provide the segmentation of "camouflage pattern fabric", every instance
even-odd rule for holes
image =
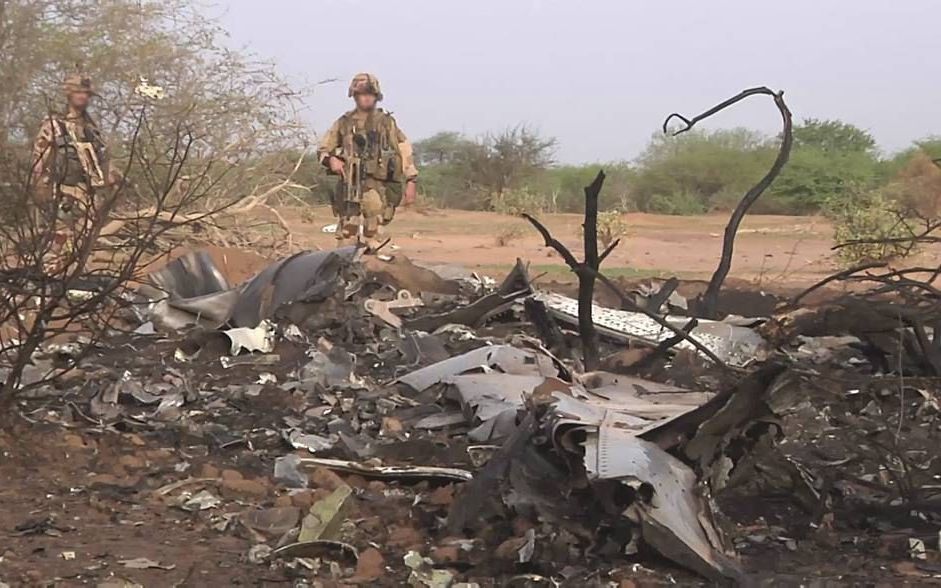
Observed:
[[[349,164],[352,155],[359,158],[362,175],[362,197],[359,203],[352,202],[347,198],[345,181],[341,178],[333,197],[333,210],[339,221],[338,239],[347,239],[357,232],[361,223],[365,237],[372,238],[378,234],[380,225],[388,224],[393,219],[396,207],[401,203],[403,192],[403,182],[417,177],[418,171],[415,165],[412,145],[391,115],[380,109],[367,113],[354,110],[343,114],[331,127],[323,138],[318,150],[319,160],[326,165],[330,156],[339,157]]]

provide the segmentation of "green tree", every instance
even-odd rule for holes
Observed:
[[[195,0],[0,0],[0,152],[8,145],[20,153],[31,140],[43,117],[62,106],[61,81],[78,66],[92,77],[100,96],[93,108],[95,116],[118,153],[134,132],[139,111],[145,102],[149,103],[150,123],[173,135],[177,127],[198,137],[202,153],[225,149],[228,159],[249,157],[260,152],[299,146],[304,140],[295,115],[298,95],[288,87],[270,65],[258,62],[225,47],[225,30],[201,11],[203,5]],[[165,99],[149,102],[135,91],[142,77],[164,89]]]
[[[476,145],[474,141],[470,140],[460,133],[451,131],[443,131],[415,143],[414,147],[416,162],[423,167],[439,165],[456,164],[466,161]]]
[[[788,164],[774,183],[769,192],[782,206],[784,212],[791,214],[811,214],[819,211],[830,203],[839,202],[847,195],[867,190],[876,185],[878,178],[878,162],[872,155],[863,152],[833,153],[811,148],[794,150]]]
[[[876,150],[876,142],[870,133],[851,124],[836,120],[823,120],[810,118],[804,119],[802,123],[794,128],[793,133],[795,149],[809,148],[831,153],[837,153],[842,154],[859,152],[873,154]]]
[[[545,195],[549,210],[561,212],[581,212],[584,208],[584,187],[590,184],[601,168],[606,172],[605,188],[601,194],[600,209],[605,210],[632,211],[637,209],[633,192],[634,171],[628,162],[610,162],[605,163],[578,165],[553,165],[531,178],[526,183],[531,189]]]
[[[480,208],[495,209],[508,191],[521,189],[550,166],[555,145],[555,139],[543,137],[528,127],[521,125],[496,134],[489,134],[478,140],[471,140],[458,133],[444,132],[417,142],[415,147],[418,160],[424,167],[422,171],[422,184],[426,194],[443,205],[454,205],[464,208]]]
[[[468,168],[473,153],[478,149],[478,144],[461,133],[446,131],[416,142],[414,146],[416,159],[421,171],[420,189],[424,198],[432,201],[443,207],[470,209],[478,207],[477,191]]]
[[[839,121],[808,119],[794,129],[795,146],[788,164],[769,190],[769,196],[782,204],[785,211],[791,214],[806,214],[816,212],[853,194],[863,192],[875,186],[880,178],[880,165],[874,140],[869,133],[850,124]]]
[[[507,190],[519,188],[524,182],[545,169],[552,163],[557,140],[540,136],[537,132],[523,125],[507,129],[498,134],[485,136],[470,153],[467,163],[467,170],[474,182],[484,193],[488,208],[492,209]]]
[[[740,129],[708,131],[696,130],[674,138],[657,132],[637,161],[634,191],[636,205],[640,211],[674,214],[694,214],[716,209],[729,209],[761,175],[773,159],[774,153],[766,137],[755,131]]]

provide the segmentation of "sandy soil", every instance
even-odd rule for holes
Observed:
[[[401,210],[386,231],[401,252],[413,259],[432,263],[455,263],[479,270],[505,269],[518,258],[530,261],[535,270],[559,274],[567,273],[561,260],[544,245],[536,232],[522,219],[496,213],[443,210],[421,211]],[[605,265],[610,275],[674,275],[689,279],[709,278],[719,256],[727,214],[684,217],[636,213],[623,215],[631,230],[618,249],[610,256]],[[823,217],[749,216],[743,224],[737,242],[732,275],[757,284],[806,284],[830,273],[836,265],[831,258],[832,229]],[[333,222],[329,208],[317,208],[304,214],[287,214],[299,245],[325,247],[333,246],[333,237],[320,231],[322,227]],[[542,218],[554,235],[575,251],[579,251],[581,216],[574,214],[553,214]],[[505,246],[498,245],[498,235],[515,234]]]

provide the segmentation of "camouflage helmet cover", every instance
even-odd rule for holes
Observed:
[[[71,93],[85,92],[93,96],[97,95],[94,90],[91,80],[87,75],[80,73],[74,73],[67,75],[63,82],[62,89],[66,96],[73,94]]]
[[[380,88],[379,80],[373,75],[369,73],[358,73],[352,80],[349,87],[348,96],[352,97],[359,93],[367,93],[374,94],[378,100],[383,100],[383,95]]]

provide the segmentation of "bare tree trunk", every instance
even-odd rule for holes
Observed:
[[[599,197],[605,177],[604,172],[600,170],[593,182],[584,189],[586,199],[584,221],[583,225],[585,258],[583,262],[579,262],[567,247],[553,237],[546,227],[535,218],[527,214],[522,214],[541,234],[547,246],[551,247],[557,251],[579,280],[578,298],[579,306],[578,311],[579,331],[582,347],[584,368],[588,371],[596,369],[599,362],[598,336],[593,321],[593,295],[595,282],[601,263],[619,243],[619,240],[614,241],[599,255],[597,241],[597,221]]]
[[[593,370],[597,367],[599,360],[598,337],[593,321],[593,295],[595,283],[595,276],[600,264],[597,239],[597,223],[599,195],[605,178],[603,171],[599,171],[594,181],[584,189],[586,202],[585,207],[583,231],[584,239],[584,261],[582,265],[591,268],[596,272],[586,272],[582,267],[576,270],[579,281],[579,327],[582,334],[584,362],[586,370]]]
[[[689,130],[697,123],[753,95],[767,95],[772,97],[782,117],[783,127],[778,155],[768,172],[758,183],[745,194],[733,212],[725,229],[721,257],[718,265],[700,302],[698,314],[710,318],[717,318],[717,308],[718,296],[731,267],[735,238],[742,220],[749,209],[780,173],[789,158],[793,141],[792,128],[792,116],[783,98],[783,91],[775,92],[766,87],[758,87],[744,90],[737,95],[690,119],[676,113],[669,115],[663,125],[664,133],[673,117],[685,122],[685,127],[673,133],[674,137]]]

